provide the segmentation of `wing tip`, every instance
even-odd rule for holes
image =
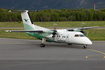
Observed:
[[[5,32],[12,32],[9,30],[5,30]]]

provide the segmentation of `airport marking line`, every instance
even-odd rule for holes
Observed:
[[[86,49],[89,50],[100,53],[101,54],[105,55],[105,54],[104,52],[99,51],[92,49]],[[87,55],[86,58],[90,58],[88,57],[92,56],[94,55]],[[103,57],[105,60],[105,56]]]
[[[105,56],[103,57],[104,59],[105,57]]]
[[[90,58],[88,57],[92,56],[94,55],[87,55],[86,58]]]

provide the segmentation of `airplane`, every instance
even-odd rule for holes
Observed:
[[[53,30],[46,28],[40,26],[34,25],[32,21],[28,10],[18,11],[14,11],[10,10],[9,12],[21,12],[21,15],[24,27],[25,30],[6,30],[6,32],[24,32],[30,36],[32,36],[41,40],[42,44],[41,42],[40,47],[45,47],[45,42],[49,42],[62,43],[68,43],[66,44],[70,45],[74,44],[83,45],[83,48],[87,48],[88,45],[92,45],[92,41],[87,37],[83,34],[85,32],[82,30],[86,29],[97,28],[99,27],[84,27],[80,28],[66,29],[59,29],[57,30],[55,26],[54,29],[55,30]]]

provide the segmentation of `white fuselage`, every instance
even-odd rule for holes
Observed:
[[[84,34],[80,32],[74,32],[65,30],[67,29],[63,29],[61,30],[57,30],[57,36],[56,34],[54,38],[52,38],[52,35],[47,36],[47,38],[48,38],[56,42],[62,42],[66,43],[75,44],[87,45],[91,45],[92,43],[89,38],[87,38]]]

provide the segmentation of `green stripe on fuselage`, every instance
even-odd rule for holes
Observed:
[[[34,37],[39,39],[42,40],[42,38],[43,38],[51,34],[51,31],[47,30],[49,31],[44,32],[46,33],[41,33],[35,32],[37,33],[32,33],[26,32],[26,34],[27,34]],[[34,28],[27,24],[24,24],[25,31],[26,30],[36,30]],[[47,38],[46,42],[47,40],[47,42],[51,42],[53,41]]]
[[[27,35],[32,36],[41,40],[43,39],[41,38],[45,38],[44,37],[49,35],[46,33],[32,33],[26,32],[26,34],[29,34]],[[52,42],[52,40],[47,38],[46,41],[48,42]]]

